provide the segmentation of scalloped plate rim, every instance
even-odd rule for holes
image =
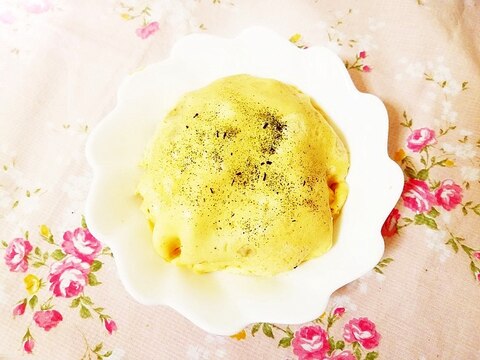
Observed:
[[[94,178],[87,200],[86,215],[91,231],[112,248],[114,255],[122,252],[108,234],[103,234],[96,221],[91,215],[96,205],[96,201],[93,197],[95,185],[99,180],[102,167],[97,161],[95,154],[95,141],[101,130],[113,125],[116,113],[120,111],[128,93],[128,86],[137,73],[134,73],[126,78],[118,89],[117,103],[114,108],[106,117],[92,132],[88,140],[86,148],[87,160],[93,170]],[[137,301],[151,305],[158,304],[168,305],[200,327],[209,332],[226,335],[237,332],[252,322],[269,322],[284,323],[283,319],[288,317],[281,315],[274,317],[237,319],[237,321],[222,327],[213,325],[204,317],[199,316],[184,306],[180,306],[168,298],[161,301],[149,301],[136,290],[134,284],[126,280],[127,272],[125,264],[117,262],[118,270],[123,284],[127,290]],[[339,288],[357,279],[373,268],[380,259],[384,251],[384,243],[378,228],[376,244],[377,253],[372,258],[371,263],[365,264],[361,271],[339,279],[327,289],[317,301],[324,304],[323,309],[321,305],[316,312],[312,310],[310,315],[296,319],[289,319],[288,323],[295,324],[306,322],[311,320],[322,313],[332,293]],[[179,41],[173,48],[170,56],[161,62],[152,64],[146,67],[139,72],[150,71],[157,66],[174,60],[178,53],[178,49],[183,49],[190,44],[193,39],[204,39],[208,37],[208,41],[214,41],[219,38],[222,43],[240,42],[250,36],[260,33],[264,36],[271,36],[275,41],[279,41],[279,36],[267,29],[254,27],[246,30],[236,37],[231,39],[221,38],[213,35],[197,34],[188,35]],[[392,174],[389,194],[384,202],[384,208],[393,208],[401,193],[403,186],[403,174],[397,164],[387,156],[386,141],[382,146],[384,152],[380,158],[382,162]],[[357,91],[347,72],[344,68],[343,78],[344,85],[348,87],[352,95],[359,97],[370,97],[377,105],[382,113],[379,117],[381,122],[388,124],[388,117],[385,107],[379,98],[373,95]],[[339,58],[328,49],[320,47],[313,47],[306,50],[294,49],[307,54],[316,51],[320,53],[332,54],[341,62]],[[388,139],[388,125],[387,132],[382,140]],[[381,223],[389,213],[385,213]]]

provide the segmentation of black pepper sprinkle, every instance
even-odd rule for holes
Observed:
[[[268,183],[266,181],[266,169],[258,165],[272,165],[272,161],[263,160],[258,164],[258,155],[268,159],[270,153],[277,153],[283,142],[288,135],[287,130],[288,126],[277,111],[264,107],[253,118],[256,122],[254,126],[264,128],[262,132],[257,131],[258,138],[254,145],[255,156],[251,157],[242,151],[240,156],[247,156],[236,164],[236,168],[230,170],[232,175],[231,186],[235,185],[235,190],[246,198],[250,190],[256,190],[262,178],[273,194],[278,196],[282,191],[282,197],[289,198],[289,201],[295,200],[296,206],[309,206],[314,210],[317,200],[304,195],[296,199],[290,198],[289,194],[294,191],[298,191],[298,182],[301,182],[311,190],[318,178],[305,176],[305,182],[300,179],[293,181],[269,168]],[[229,140],[233,140],[242,131],[233,124],[229,125],[221,125],[208,131],[196,127],[191,129],[199,145],[207,141],[211,134],[219,138],[221,132],[226,142],[218,142],[214,144],[217,148],[209,149],[207,153],[209,159],[214,161],[214,170],[220,172],[228,170],[224,166],[229,150],[232,158],[234,150],[229,149]],[[202,164],[201,160],[206,153],[203,147],[199,150],[190,145],[188,155],[183,155],[181,171],[193,174]],[[246,240],[258,247],[257,243],[253,244],[256,234],[262,233],[269,226],[261,227],[257,225],[249,224],[249,220],[240,216],[235,222],[243,231]],[[210,111],[203,113],[202,120],[208,122],[215,119],[219,112]],[[198,192],[195,197],[188,201],[201,207],[202,196]],[[218,229],[234,222],[218,221],[211,226]],[[234,203],[227,198],[221,201],[226,206]],[[178,155],[179,152],[173,146],[172,154]],[[188,132],[183,132],[184,136],[192,136]],[[292,223],[298,221],[290,216]],[[248,203],[255,204],[253,200],[247,200]],[[185,189],[184,192],[192,191],[192,189]],[[171,159],[178,159],[177,155]],[[310,184],[306,184],[307,177]],[[203,188],[203,195],[207,194]],[[235,215],[231,213],[231,219]],[[205,195],[204,204],[207,198]],[[210,209],[213,204],[209,204]],[[238,171],[233,173],[234,169]],[[209,189],[208,185],[204,187]]]
[[[264,171],[263,180],[264,181],[265,181],[267,176],[267,175]]]
[[[213,195],[214,192],[215,191],[211,188],[210,187],[210,191]]]
[[[305,186],[306,182],[304,179],[303,186]]]
[[[186,126],[187,130],[189,127],[187,124]]]
[[[197,113],[192,117],[194,118],[198,117],[199,113]]]

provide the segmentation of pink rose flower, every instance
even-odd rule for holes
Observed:
[[[414,130],[407,139],[407,147],[411,150],[415,152],[419,152],[427,146],[435,144],[437,142],[434,130],[427,128],[422,128]]]
[[[25,341],[24,340],[23,347],[24,351],[28,354],[31,354],[34,348],[35,344],[35,342],[33,338],[30,338]]]
[[[350,351],[346,350],[344,351],[341,352],[341,353],[329,355],[331,356],[324,359],[328,360],[357,360],[356,358]]]
[[[90,264],[91,264],[99,252],[101,251],[102,247],[101,243],[90,233],[88,229],[80,228],[76,228],[73,233],[70,231],[65,232],[63,236],[62,248],[64,249],[65,253],[70,254]]]
[[[398,209],[394,208],[389,215],[385,221],[381,229],[381,232],[382,236],[386,237],[390,237],[398,233],[398,229],[397,227],[398,221],[400,218],[400,213]]]
[[[26,309],[27,299],[24,299],[23,301],[19,303],[14,307],[12,311],[13,315],[13,316],[22,315],[23,315]]]
[[[366,65],[365,64],[362,68],[363,71],[366,72],[371,72],[372,68],[370,66]]]
[[[159,23],[155,21],[135,30],[137,35],[138,36],[143,39],[146,39],[152,35],[159,30]]]
[[[297,355],[299,360],[305,360],[322,359],[330,349],[330,345],[328,341],[328,336],[325,330],[319,326],[305,326],[296,332],[292,344],[294,354]]]
[[[51,264],[50,272],[48,279],[51,284],[50,289],[56,297],[70,297],[77,296],[83,289],[86,286],[87,282],[90,265],[80,259],[70,255],[69,255],[62,260]]]
[[[0,12],[0,23],[2,23],[6,25],[10,25],[14,23],[16,20],[16,19],[13,13],[9,10],[4,10],[6,11]]]
[[[367,55],[366,51],[361,51],[358,56],[360,57],[358,58],[364,59],[368,56]]]
[[[28,269],[28,255],[32,250],[32,246],[29,241],[21,238],[16,238],[11,241],[6,250],[4,257],[7,266],[9,266],[9,270],[13,272],[26,272]]]
[[[453,209],[462,202],[462,188],[458,185],[453,182],[453,180],[447,179],[442,182],[439,188],[435,191],[435,195],[436,199],[438,205],[442,206],[444,209],[449,211]]]
[[[375,324],[367,318],[362,317],[360,318],[354,318],[347,323],[344,327],[344,331],[343,336],[345,340],[350,343],[359,342],[362,347],[368,350],[372,349],[379,345],[379,343],[381,336],[376,330]]]
[[[413,211],[417,213],[421,213],[430,211],[432,207],[436,202],[435,196],[431,193],[429,188],[426,182],[421,180],[415,179],[409,179],[405,184],[403,189],[402,198],[406,207]]]
[[[26,0],[24,6],[27,12],[37,14],[43,13],[51,9],[53,7],[52,6],[49,0]]]
[[[24,4],[25,10],[26,10],[30,13],[35,14],[40,14],[45,12],[51,9],[52,7],[52,3],[51,5],[50,0],[24,0]]]
[[[111,319],[104,318],[103,322],[104,324],[105,329],[107,330],[110,335],[117,330],[117,326],[115,322]]]
[[[333,314],[334,316],[341,317],[345,312],[345,308],[343,307],[338,307],[334,310]]]
[[[47,331],[57,326],[59,322],[63,320],[61,313],[56,310],[46,310],[42,311],[36,311],[34,314],[33,318],[36,324],[40,327]]]
[[[480,283],[480,273],[477,273],[477,279]]]
[[[477,251],[473,253],[474,258],[477,258],[475,259],[480,260],[480,251]]]

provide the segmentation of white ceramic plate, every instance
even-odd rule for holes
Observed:
[[[112,248],[120,278],[129,293],[139,302],[148,305],[169,305],[204,330],[215,334],[232,335],[252,322],[299,323],[308,322],[323,313],[330,296],[336,289],[358,278],[373,268],[381,258],[384,250],[384,243],[380,233],[381,226],[400,195],[403,184],[401,169],[387,156],[388,119],[384,104],[376,97],[356,90],[341,60],[326,48],[317,47],[301,50],[271,31],[260,28],[250,28],[233,40],[195,33],[180,40],[173,49],[170,57],[128,77],[120,88],[116,108],[93,130],[87,146],[87,157],[95,175],[87,202],[86,216],[91,232]],[[240,73],[276,79],[294,85],[315,99],[333,121],[343,135],[350,152],[351,166],[347,180],[350,188],[349,196],[335,230],[336,243],[327,254],[307,262],[294,270],[269,278],[238,275],[225,272],[197,274],[165,262],[153,250],[148,223],[139,208],[140,202],[134,195],[141,171],[138,165],[158,123],[184,93],[202,87],[219,78]]]

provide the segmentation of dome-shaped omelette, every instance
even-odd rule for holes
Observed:
[[[142,208],[153,227],[153,244],[157,252],[167,261],[190,268],[197,272],[210,272],[224,269],[245,274],[272,275],[292,269],[307,260],[327,252],[332,244],[333,219],[338,214],[346,199],[347,191],[345,180],[349,164],[348,155],[344,145],[309,97],[293,86],[271,79],[259,78],[247,75],[236,75],[220,79],[203,88],[186,94],[160,123],[152,142],[148,147],[143,163],[144,172],[137,190],[143,198]]]

